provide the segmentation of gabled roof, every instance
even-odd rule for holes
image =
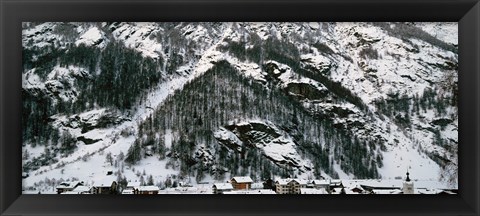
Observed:
[[[131,189],[126,189],[122,191],[122,194],[134,194],[133,190]]]
[[[140,186],[140,182],[128,182],[127,187],[128,188],[138,188]]]
[[[216,187],[217,190],[232,190],[233,188],[232,184],[228,183],[216,183],[212,186]]]
[[[254,181],[248,176],[236,176],[238,177],[233,177],[232,180],[234,180],[238,183],[251,183]]]
[[[72,191],[77,192],[89,192],[91,188],[87,186],[79,186],[77,187]]]
[[[319,185],[329,185],[330,183],[330,181],[328,180],[323,180],[315,179],[311,181],[312,184]]]
[[[275,181],[276,184],[285,185],[286,185],[291,181],[293,180],[291,179],[279,179]]]
[[[293,179],[301,185],[306,185],[308,182],[308,180],[302,179]]]
[[[328,194],[326,190],[323,188],[319,189],[309,188],[301,188],[300,191],[301,194]]]
[[[156,186],[139,186],[138,189],[138,191],[159,191],[159,188]]]
[[[62,182],[55,188],[60,189],[72,189],[76,187],[78,185],[83,185],[83,182],[77,181],[74,181],[70,182]]]
[[[115,182],[116,182],[114,177],[108,177],[95,181],[95,184],[94,182],[93,187],[111,187],[112,183]]]

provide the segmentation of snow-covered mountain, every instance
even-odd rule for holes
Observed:
[[[113,171],[119,181],[145,180],[150,174],[161,187],[169,177],[182,182],[222,181],[233,175],[249,175],[255,180],[283,176],[299,176],[307,178],[396,178],[409,170],[413,178],[442,181],[448,187],[457,188],[458,111],[457,106],[458,82],[458,36],[456,23],[23,23],[23,131],[25,188],[45,188],[61,179],[80,179],[87,182],[100,181],[107,171]]]

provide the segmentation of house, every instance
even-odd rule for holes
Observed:
[[[139,186],[136,194],[158,194],[159,192],[159,188],[156,186]]]
[[[92,188],[88,186],[78,186],[71,192],[74,192],[78,194],[91,194],[92,190],[91,192]]]
[[[57,191],[57,194],[60,194],[69,191],[73,191],[76,187],[85,185],[83,181],[74,181],[72,182],[62,182],[56,187]]]
[[[290,192],[290,187],[288,183],[292,180],[290,179],[278,179],[275,183],[276,193],[279,194],[289,194]]]
[[[115,178],[108,177],[97,181],[93,184],[93,187],[92,192],[95,194],[116,194],[117,192],[117,182],[113,179]]]
[[[290,190],[290,194],[300,194],[302,188],[306,188],[307,186],[308,181],[306,180],[296,179],[292,179],[287,185],[289,186]]]
[[[326,190],[329,194],[330,192],[330,180],[320,179],[313,179],[315,180],[311,180],[307,186],[307,188],[310,187],[308,188],[322,189],[322,188]]]
[[[231,179],[231,183],[233,187],[235,190],[250,189],[253,182],[253,180],[248,176],[243,176],[239,177],[234,177]]]
[[[124,194],[123,191],[125,191],[125,194],[130,194],[129,192],[130,190],[133,194],[137,194],[138,193],[138,189],[140,186],[140,182],[128,182],[126,187],[122,192],[122,194]]]
[[[223,194],[225,192],[232,191],[234,189],[232,185],[233,184],[225,183],[216,183],[212,186],[213,192],[213,194]]]
[[[276,189],[276,193],[279,194],[300,194],[302,188],[307,188],[308,181],[307,180],[297,179],[280,179],[275,182]]]
[[[322,180],[316,179],[315,180],[311,180],[309,185],[313,188],[319,189],[322,188],[328,189],[330,185],[330,181],[328,180],[320,179]]]

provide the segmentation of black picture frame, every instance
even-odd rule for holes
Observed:
[[[0,215],[7,215],[375,215],[479,215],[480,209],[479,171],[480,157],[479,151],[480,73],[480,4],[478,0],[423,0],[419,1],[377,0],[301,0],[297,1],[289,0],[179,0],[101,1],[85,0],[1,0],[0,7],[1,20],[0,99],[1,103],[0,116],[0,164]],[[83,195],[60,196],[56,195],[21,195],[21,74],[22,60],[21,21],[440,21],[459,22],[459,195],[395,195],[327,196],[313,195],[291,196],[254,195],[242,196],[189,195],[133,196]]]

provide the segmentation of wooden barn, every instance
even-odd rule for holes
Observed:
[[[156,186],[139,186],[136,192],[136,194],[158,194],[159,192],[159,188]]]
[[[102,179],[95,182],[93,186],[93,190],[92,190],[94,194],[116,194],[117,192],[117,182],[111,178],[104,178],[106,179]]]
[[[223,194],[225,192],[232,191],[233,189],[233,188],[232,184],[226,183],[215,183],[212,187],[213,193],[216,194]]]
[[[240,177],[234,177],[231,179],[231,183],[234,189],[236,190],[240,190],[251,189],[251,185],[253,182],[253,181],[250,177],[246,176],[242,176]]]

